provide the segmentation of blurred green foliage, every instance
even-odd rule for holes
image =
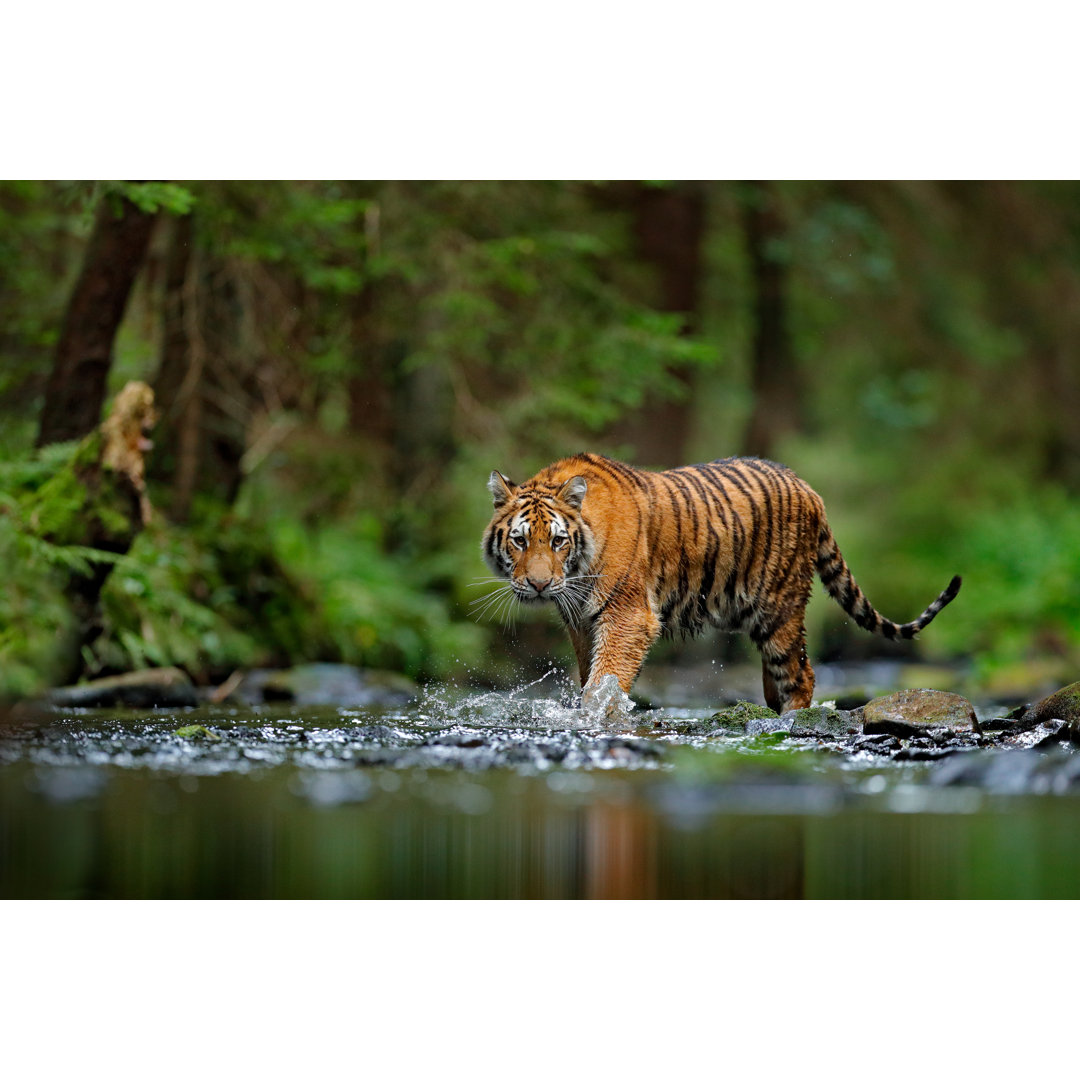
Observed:
[[[242,432],[239,496],[227,506],[204,457],[185,520],[169,520],[176,472],[152,473],[149,496],[161,512],[114,569],[102,596],[104,631],[85,660],[88,674],[148,664],[179,664],[201,679],[219,679],[238,666],[333,658],[439,677],[459,665],[490,672],[499,665],[502,631],[467,618],[484,570],[478,540],[491,508],[484,480],[493,467],[519,480],[554,458],[588,448],[634,459],[661,406],[678,406],[672,439],[692,461],[738,453],[753,408],[754,289],[741,213],[756,190],[722,183],[701,186],[467,182],[228,182],[86,184],[0,183],[0,541],[12,575],[0,603],[0,661],[8,694],[46,685],[67,615],[52,570],[87,553],[46,544],[25,528],[23,495],[45,481],[57,458],[30,450],[66,296],[78,271],[93,209],[101,199],[130,198],[161,221],[115,347],[110,390],[131,378],[159,381],[173,227],[182,217],[193,226],[184,289],[189,350],[203,349],[205,446],[219,436],[222,416]],[[1074,664],[1080,656],[1080,439],[1074,419],[1080,409],[1080,329],[1069,313],[1080,309],[1080,185],[823,183],[774,184],[782,227],[765,250],[783,268],[801,423],[775,432],[774,453],[822,493],[840,546],[870,599],[890,618],[912,618],[956,572],[965,589],[920,643],[932,656],[974,655],[985,670],[1049,654]],[[661,300],[662,269],[639,243],[638,188],[705,199],[696,311],[670,311]],[[827,636],[856,643],[840,611],[819,596],[811,607],[811,650]],[[182,411],[165,399],[154,462],[171,462]],[[529,628],[542,649],[559,640],[554,618]]]

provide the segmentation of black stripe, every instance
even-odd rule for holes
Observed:
[[[706,546],[701,580],[697,590],[697,610],[700,618],[704,620],[708,616],[709,600],[714,582],[719,545],[719,538],[710,524],[709,529],[709,539]]]
[[[712,526],[709,518],[719,510],[723,518],[723,511],[716,498],[715,491],[711,491],[705,480],[701,467],[696,467],[692,469],[679,470],[686,483],[693,488],[697,495],[697,500],[701,505],[706,513],[706,522],[711,531]]]
[[[505,533],[503,527],[500,525],[489,534],[487,549],[486,549],[492,561],[497,561],[497,554],[503,547],[505,540]]]
[[[714,462],[699,467],[702,474],[712,486],[717,498],[717,504],[725,530],[729,533],[731,542],[731,564],[722,591],[729,603],[733,600],[737,579],[739,558],[745,538],[745,529],[741,518],[734,508],[723,471]]]
[[[714,527],[712,518],[718,509],[726,527],[726,516],[716,496],[715,488],[711,492],[701,465],[684,471],[686,481],[696,490],[701,501],[709,512],[705,519],[705,527],[707,535],[706,545],[702,563],[702,574],[695,591],[698,595],[697,606],[699,616],[703,621],[708,615],[708,604],[715,578],[716,564],[719,556],[720,538]]]
[[[694,543],[697,544],[699,529],[699,516],[697,502],[685,478],[677,471],[673,470],[663,474],[679,491],[694,527]]]
[[[779,575],[775,585],[779,588],[787,584],[791,570],[801,553],[802,515],[798,515],[796,520],[792,523],[791,505],[794,499],[791,489],[791,475],[789,471],[780,467],[754,459],[751,463],[751,468],[759,473],[767,479],[776,496],[776,507],[770,518],[777,528],[777,547],[782,550],[784,534],[794,523],[796,530],[796,537],[786,562],[781,569],[778,564]]]
[[[845,564],[840,559],[831,570],[824,572],[819,571],[819,576],[822,583],[826,589],[831,591],[832,583],[842,574],[845,569]]]
[[[716,476],[710,466],[699,466],[698,471],[702,479],[703,486],[708,486],[711,490],[715,507],[720,515],[721,521],[726,529],[728,525],[728,512],[735,514],[722,478]]]
[[[617,461],[598,455],[582,455],[582,459],[599,472],[603,473],[613,478],[629,481],[644,492],[648,492],[648,483],[641,471]]]
[[[750,558],[750,564],[744,568],[743,579],[744,587],[748,584],[754,549],[760,529],[760,515],[749,490],[745,486],[741,477],[735,471],[725,467],[722,471],[726,481],[740,491],[749,502],[751,517],[751,529],[748,545],[746,541],[745,526],[743,530],[742,542],[737,552],[739,556],[746,558],[748,553]],[[739,558],[733,560],[734,565],[733,569],[738,566]],[[739,459],[725,459],[729,462]]]
[[[754,467],[752,461],[748,461],[747,465],[749,474],[748,479],[752,478],[759,490],[763,499],[766,524],[765,535],[757,586],[754,596],[755,606],[759,603],[762,595],[767,589],[770,583],[768,577],[768,565],[772,550],[772,542],[774,513],[771,496],[763,480]]]

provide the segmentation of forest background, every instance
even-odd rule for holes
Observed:
[[[1005,682],[1034,667],[1074,677],[1080,644],[1080,185],[1068,182],[536,182],[0,183],[0,554],[9,576],[0,600],[0,697],[31,695],[58,680],[175,663],[206,685],[238,668],[324,659],[395,669],[423,678],[504,683],[569,651],[551,613],[521,620],[514,634],[468,614],[487,586],[478,540],[491,511],[485,480],[494,467],[519,481],[552,459],[588,448],[655,468],[750,452],[786,462],[822,494],[841,548],[870,599],[891,618],[912,618],[955,572],[965,576],[964,592],[918,647],[931,658],[969,657],[983,680]],[[109,561],[99,630],[70,667],[61,648],[77,619],[63,582],[93,554],[36,536],[25,515],[27,492],[39,491],[130,378],[153,384],[161,414],[147,468],[153,516],[128,553]],[[811,654],[833,658],[896,648],[855,631],[819,591],[810,608]]]

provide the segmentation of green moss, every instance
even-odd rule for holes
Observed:
[[[182,727],[175,730],[174,734],[179,737],[187,739],[205,739],[211,741],[220,741],[221,736],[213,732],[204,726],[196,724]]]
[[[791,732],[792,736],[831,737],[839,737],[849,734],[857,734],[861,729],[859,722],[848,712],[843,712],[823,706],[813,706],[793,711],[790,715],[794,718]]]
[[[120,480],[113,471],[100,465],[102,435],[96,430],[80,442],[70,460],[62,465],[26,501],[22,516],[32,533],[59,545],[97,546],[110,550],[126,548],[140,523],[132,518],[133,502],[126,478]]]
[[[75,620],[64,594],[63,577],[49,558],[52,546],[28,536],[19,529],[11,516],[0,512],[0,565],[19,568],[10,575],[0,593],[0,702],[35,696],[62,677],[65,657],[77,638]]]
[[[749,721],[755,719],[774,719],[778,717],[777,713],[767,707],[761,706],[745,701],[740,701],[734,705],[721,710],[711,716],[712,722],[717,726],[739,731],[744,731]]]
[[[1025,719],[1037,719],[1041,721],[1052,719],[1064,720],[1073,728],[1080,728],[1080,680],[1065,687],[1039,702],[1025,715]]]

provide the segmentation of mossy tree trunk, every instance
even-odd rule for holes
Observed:
[[[151,515],[145,489],[145,453],[150,447],[148,436],[156,420],[152,390],[145,383],[131,382],[117,395],[107,419],[79,443],[71,459],[65,463],[26,500],[20,511],[27,531],[57,548],[76,549],[77,558],[64,561],[64,590],[77,621],[77,633],[64,662],[63,679],[70,682],[82,672],[84,647],[92,643],[101,631],[98,597],[114,563],[111,558],[94,558],[93,551],[112,556],[125,554]]]

